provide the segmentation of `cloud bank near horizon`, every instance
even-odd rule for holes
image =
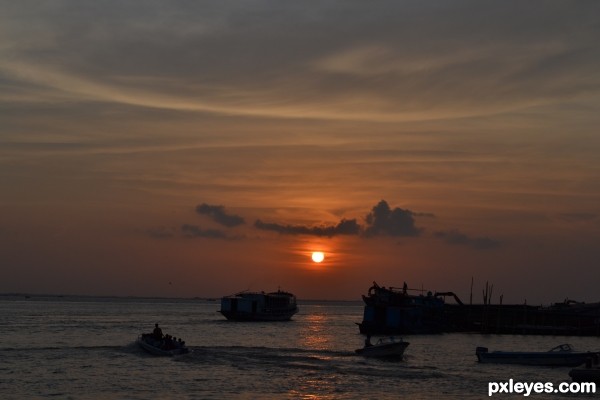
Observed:
[[[272,232],[282,235],[301,235],[331,238],[335,236],[355,236],[370,239],[378,237],[418,237],[423,235],[426,229],[417,226],[415,217],[433,218],[434,214],[423,212],[416,212],[398,207],[391,208],[386,200],[381,200],[363,217],[364,225],[360,224],[356,218],[352,219],[342,218],[337,224],[327,225],[296,225],[277,222],[267,222],[257,219],[251,228],[267,232]],[[495,239],[485,236],[471,236],[454,229],[434,232],[432,236],[450,245],[461,245],[480,250],[492,249],[500,246],[501,242]],[[203,202],[196,207],[196,213],[230,230],[235,229],[245,224],[245,218],[235,214],[229,213],[223,205],[212,205]],[[234,239],[243,239],[242,234],[230,235],[227,230],[212,228],[204,228],[198,225],[185,223],[181,225],[180,232],[187,238]],[[161,227],[146,230],[148,236],[158,239],[167,239],[175,236],[174,230]]]

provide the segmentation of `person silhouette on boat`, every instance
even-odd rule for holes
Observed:
[[[164,338],[163,349],[168,350],[172,350],[173,348],[173,341],[171,335],[167,334],[166,334]]]
[[[158,323],[156,323],[153,332],[153,336],[158,340],[162,340],[163,338],[163,334],[161,328],[160,328]]]
[[[374,345],[371,342],[371,336],[372,335],[368,334],[365,340],[365,347],[370,347]]]

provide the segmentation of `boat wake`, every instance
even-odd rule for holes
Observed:
[[[274,348],[264,347],[224,346],[222,347],[190,347],[190,353],[172,358],[174,361],[200,365],[232,367],[242,370],[255,370],[259,365],[259,369],[302,370],[306,373],[316,372],[347,375],[382,377],[396,377],[400,374],[405,379],[423,379],[425,374],[427,378],[440,378],[445,376],[434,368],[408,366],[403,361],[395,362],[377,359],[370,359],[366,360],[353,352],[324,350],[309,350],[297,348]]]

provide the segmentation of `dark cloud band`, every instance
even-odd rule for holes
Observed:
[[[245,223],[245,219],[237,215],[226,214],[224,206],[218,205],[209,205],[205,203],[197,206],[195,211],[199,214],[208,216],[214,221],[229,228],[241,225]]]
[[[267,223],[257,220],[254,225],[257,229],[277,232],[281,234],[293,234],[297,235],[302,234],[307,235],[331,237],[337,235],[356,235],[360,233],[361,228],[355,219],[349,220],[342,219],[336,226],[319,226],[311,227],[299,225],[284,225],[276,223]]]

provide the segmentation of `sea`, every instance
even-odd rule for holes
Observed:
[[[506,350],[543,351],[562,343],[569,343],[581,350],[600,350],[600,337],[587,337],[451,334],[403,336],[409,343],[403,359],[390,361],[365,358],[356,354],[355,349],[362,347],[365,337],[359,333],[356,323],[362,320],[363,304],[358,302],[299,301],[300,312],[287,322],[228,322],[219,312],[219,300],[183,299],[0,295],[0,399],[388,399],[489,399],[489,382],[551,382],[555,385],[569,381],[569,367],[537,367],[479,364],[474,353],[477,346]],[[172,357],[158,357],[148,354],[134,343],[138,335],[152,330],[157,322],[164,332],[183,339],[191,350],[189,354]],[[553,399],[597,398],[600,394],[533,394],[497,393],[494,398],[525,398]]]

